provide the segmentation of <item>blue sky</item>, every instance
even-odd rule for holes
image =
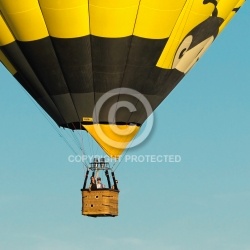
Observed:
[[[249,97],[250,91],[249,47],[250,41],[250,5],[248,1],[203,57],[155,112],[153,131],[144,143],[128,151],[128,155],[181,155],[181,162],[150,162],[121,162],[116,171],[120,189],[120,213],[118,217],[95,219],[81,216],[81,189],[85,168],[79,163],[69,163],[68,156],[74,154],[30,98],[4,68],[0,65],[0,112],[1,116],[0,143],[1,158],[0,163],[0,249],[9,250],[48,250],[108,249],[167,250],[250,250],[250,161],[249,157],[250,135]],[[92,146],[86,143],[87,148]]]

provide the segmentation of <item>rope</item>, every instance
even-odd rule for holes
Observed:
[[[62,133],[60,127],[59,128],[56,124],[51,118],[37,103],[38,102],[35,102],[33,98],[23,89],[24,92],[34,104],[35,106],[39,111],[45,118],[49,123],[51,126],[56,132],[63,140],[70,149],[76,156],[77,154],[77,153],[70,143]]]

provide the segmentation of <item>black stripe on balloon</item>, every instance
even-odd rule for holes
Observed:
[[[11,43],[3,46],[1,48],[2,51],[17,71],[17,72],[14,76],[17,80],[26,90],[42,107],[55,121],[58,124],[65,123],[58,110],[52,100],[46,92],[40,82],[35,75],[33,71],[25,58],[19,48],[16,42]]]
[[[141,92],[143,88],[143,93],[152,94],[152,87],[154,84],[155,78],[151,79],[150,75],[152,70],[156,67],[157,62],[159,59],[166,44],[168,39],[157,39],[159,40],[151,39],[147,39],[133,36],[132,41],[130,49],[123,81],[122,83],[122,87],[132,88],[140,92]]]
[[[42,108],[58,125],[66,123],[65,122],[61,115],[58,111],[56,107],[49,98],[45,100],[44,98],[38,97],[33,92],[32,86],[31,84],[26,82],[26,81],[22,76],[22,75],[17,72],[14,76],[15,78],[23,87],[34,99]]]
[[[157,95],[159,90],[155,86],[155,82],[157,78],[157,74],[160,74],[161,70],[156,67],[157,62],[167,42],[167,39],[147,39],[133,36],[132,39],[128,56],[124,55],[124,63],[126,63],[124,73],[121,72],[122,81],[120,85],[116,83],[116,87],[121,87],[130,88],[135,90],[145,95]],[[118,99],[116,98],[112,98],[103,106],[101,114],[102,121],[104,122],[107,118],[110,107],[115,104],[116,101],[127,101],[136,107],[136,111],[131,112],[126,108],[118,108],[116,114],[114,114],[116,123],[120,123],[120,122],[141,124],[141,120],[145,120],[147,116],[145,109],[138,99],[132,96],[128,95],[120,95]],[[159,98],[151,98],[149,101],[152,106],[151,101],[158,101]]]
[[[28,92],[36,99],[44,96],[44,92],[43,94],[41,87],[40,89],[41,84],[35,75],[29,64],[27,62],[16,42],[12,42],[12,43],[2,46],[1,49],[5,55],[19,73],[20,77],[22,78],[25,85],[24,87],[29,90]]]
[[[29,63],[34,71],[36,75],[48,93],[53,99],[59,111],[62,115],[67,124],[76,121],[80,121],[80,118],[78,114],[67,85],[64,78],[59,62],[52,43],[50,37],[47,37],[42,39],[34,41],[26,42],[18,42],[20,48]]]
[[[68,93],[68,89],[66,84],[55,53],[53,46],[49,37],[47,37],[42,39],[29,42],[18,42],[19,46],[27,60],[31,66],[38,78],[41,82],[50,95],[56,95]]]
[[[91,53],[90,36],[83,37],[66,39],[58,38],[51,37],[52,43],[58,59],[65,80],[67,84],[68,88],[71,93],[88,93],[93,92],[92,64]]]
[[[129,51],[129,46],[131,37],[117,38],[106,38],[98,37],[91,35],[92,58],[93,70],[94,88],[95,92],[104,93],[112,89],[120,87],[125,68],[126,63],[127,55]]]

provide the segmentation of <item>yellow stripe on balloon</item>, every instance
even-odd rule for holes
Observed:
[[[159,0],[141,0],[135,27],[134,35],[144,38],[155,39],[160,39],[169,37],[178,18],[186,1],[187,0],[174,0],[176,1],[168,0],[163,0],[165,1]]]
[[[104,124],[92,124],[90,125],[83,125],[83,126],[88,132],[96,141],[109,156],[113,158],[119,158],[119,157],[127,147],[128,145],[136,135],[141,127],[135,125],[129,126],[131,125],[126,125]]]
[[[1,14],[0,15],[0,46],[3,46],[11,43],[16,40],[15,39],[10,31],[3,18]]]
[[[3,53],[0,49],[0,62],[2,62],[2,63],[12,75],[15,75],[17,72],[13,65],[11,63]]]
[[[133,33],[137,13],[139,5],[139,0],[128,0],[124,1],[106,0],[105,1],[101,0],[90,0],[89,12],[90,16],[90,30],[91,34],[96,36],[110,38],[117,38],[126,37],[132,35]]]
[[[41,11],[40,7],[37,0],[0,0],[0,9],[7,23],[16,39],[20,41],[31,41],[40,39],[48,36],[48,32]]]
[[[85,36],[90,34],[89,27],[89,13],[88,0],[70,0],[72,1],[66,0],[57,1],[47,0],[39,0],[42,12],[50,35],[54,37],[61,38],[75,38]]]

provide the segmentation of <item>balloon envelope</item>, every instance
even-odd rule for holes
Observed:
[[[36,0],[0,0],[0,60],[19,82],[37,102],[54,120],[60,126],[72,129],[86,129],[102,147],[108,155],[115,157],[120,155],[137,133],[140,127],[147,118],[168,95],[198,60],[242,5],[245,0],[222,0],[218,1],[206,0],[180,0],[176,1],[164,0],[122,0],[118,1],[108,0],[76,0],[72,1]],[[96,106],[104,94],[104,100],[96,110]],[[114,131],[115,127],[124,132],[117,135]],[[141,93],[147,100],[146,105],[140,95]]]

